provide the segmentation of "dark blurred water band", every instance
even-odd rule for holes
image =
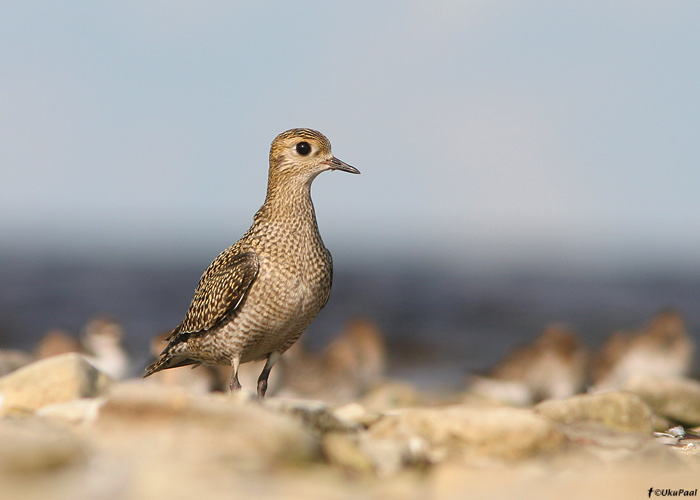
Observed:
[[[438,270],[405,263],[399,266],[371,265],[337,266],[331,300],[302,338],[310,348],[320,348],[339,332],[347,321],[358,316],[378,322],[390,348],[390,370],[395,374],[419,378],[458,378],[465,372],[486,367],[516,345],[532,340],[551,322],[564,322],[571,326],[590,348],[596,348],[613,331],[641,326],[662,308],[673,307],[682,313],[696,342],[700,340],[700,273],[660,272],[615,274],[547,273],[528,269],[478,272]],[[153,335],[172,328],[181,320],[206,262],[171,263],[115,261],[103,263],[62,260],[58,261],[14,258],[0,262],[0,347],[30,349],[49,328],[61,328],[76,334],[92,316],[106,313],[120,320],[126,328],[126,345],[138,364],[148,362],[149,343]]]

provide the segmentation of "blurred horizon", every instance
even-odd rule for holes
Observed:
[[[412,270],[446,272],[463,276],[514,275],[551,276],[563,275],[580,277],[635,276],[645,277],[664,276],[700,276],[695,246],[689,243],[681,248],[668,247],[664,241],[647,242],[642,250],[635,242],[621,242],[597,247],[556,242],[552,244],[498,240],[491,236],[475,237],[473,246],[462,247],[447,236],[438,234],[409,243],[387,237],[365,242],[346,242],[338,235],[326,236],[327,231],[320,227],[325,244],[333,254],[335,269],[385,269],[395,272]],[[6,232],[2,252],[5,265],[64,264],[69,266],[81,264],[111,267],[172,267],[180,265],[201,268],[202,272],[217,255],[240,238],[249,226],[243,226],[236,232],[201,226],[196,229],[196,238],[184,230],[180,235],[175,231],[137,234],[130,233],[133,239],[127,242],[117,240],[114,236],[100,234],[100,228],[83,228],[71,231],[71,238],[67,240],[61,229],[51,228],[24,238]],[[97,240],[92,234],[103,236]]]

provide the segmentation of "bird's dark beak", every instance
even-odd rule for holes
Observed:
[[[340,160],[335,157],[332,157],[322,163],[329,165],[331,170],[339,170],[350,173],[356,174],[360,174],[359,170],[344,162]]]

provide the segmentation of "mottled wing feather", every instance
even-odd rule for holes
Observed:
[[[329,284],[326,295],[325,299],[321,306],[321,310],[325,307],[329,299],[330,295],[330,290],[332,289],[333,277],[333,265],[332,256],[329,250],[324,248],[324,252],[327,260],[329,272]]]
[[[254,252],[236,253],[229,250],[220,255],[209,267],[201,278],[187,313],[181,324],[173,332],[167,340],[172,341],[180,335],[207,331],[233,312],[240,306],[258,273],[259,265],[257,256]]]

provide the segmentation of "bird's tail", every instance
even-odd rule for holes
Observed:
[[[198,365],[202,363],[186,356],[178,355],[172,355],[167,348],[157,360],[146,368],[143,378],[145,378],[161,370],[183,366],[192,365]]]
[[[146,372],[143,376],[143,379],[159,371],[167,368],[166,363],[167,365],[168,356],[162,354],[161,357],[147,367],[145,371]]]

